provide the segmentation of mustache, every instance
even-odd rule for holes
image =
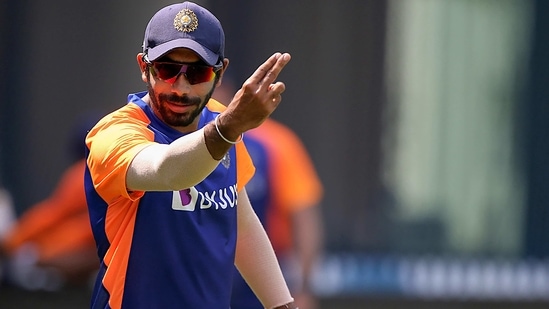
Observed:
[[[198,97],[191,97],[186,95],[182,96],[178,96],[174,94],[167,95],[163,94],[161,94],[158,98],[162,101],[167,101],[184,104],[185,105],[198,105],[201,103],[201,99]]]

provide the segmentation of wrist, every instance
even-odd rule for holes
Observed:
[[[204,127],[204,140],[207,149],[213,159],[218,161],[222,159],[225,155],[232,145],[224,142],[217,132],[213,121]]]
[[[220,116],[222,114],[218,114],[215,118],[214,120],[214,124],[217,132],[222,139],[226,142],[233,145],[238,143],[242,141],[243,137],[243,133],[237,134],[234,133],[229,131],[228,128],[221,123]]]

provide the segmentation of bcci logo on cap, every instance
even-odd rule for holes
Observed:
[[[143,53],[147,55],[148,59],[153,62],[177,48],[186,48],[195,52],[207,65],[212,66],[219,64],[220,60],[224,59],[224,45],[225,39],[223,30],[219,21],[212,13],[192,2],[183,2],[174,4],[163,8],[152,17],[147,26],[143,42]]]
[[[177,15],[175,16],[174,21],[174,26],[178,31],[185,32],[191,32],[197,29],[198,25],[198,19],[196,15],[192,10],[188,9],[184,9],[180,11],[179,11]]]

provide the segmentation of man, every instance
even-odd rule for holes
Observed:
[[[298,135],[285,125],[269,117],[258,127],[248,131],[244,137],[244,142],[253,161],[256,170],[254,175],[246,187],[249,198],[255,211],[266,230],[281,264],[284,275],[296,300],[296,304],[302,309],[317,309],[318,305],[310,285],[314,266],[320,261],[323,232],[319,205],[323,195],[323,187],[310,157]],[[230,309],[262,309],[262,305],[238,273],[236,272],[233,285],[233,294]],[[228,103],[232,98],[231,94],[235,92],[232,80],[226,73],[222,85],[216,88],[213,97],[221,103]]]
[[[274,53],[244,84],[227,107],[209,97],[220,82],[229,62],[224,56],[224,32],[218,19],[204,8],[192,2],[184,2],[164,7],[153,16],[146,28],[142,52],[136,56],[147,91],[130,95],[128,104],[103,118],[90,132],[86,139],[88,150],[85,186],[92,227],[101,263],[92,298],[91,308],[229,308],[233,268],[235,264],[266,308],[296,308],[282,275],[269,240],[250,204],[244,187],[253,174],[254,168],[242,140],[243,133],[259,125],[276,109],[286,85],[275,80],[290,58],[289,54]]]

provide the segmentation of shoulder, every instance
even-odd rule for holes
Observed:
[[[128,104],[102,118],[89,132],[86,137],[86,144],[89,150],[89,158],[95,157],[99,159],[112,155],[116,153],[121,154],[133,148],[138,145],[145,145],[153,142],[154,138],[154,134],[148,127],[150,120],[142,109],[137,105],[129,102]]]
[[[124,106],[108,114],[98,121],[96,125],[91,129],[88,135],[96,135],[107,130],[110,134],[119,131],[124,128],[132,128],[146,127],[150,122],[150,120],[142,109],[137,104],[129,103]]]

